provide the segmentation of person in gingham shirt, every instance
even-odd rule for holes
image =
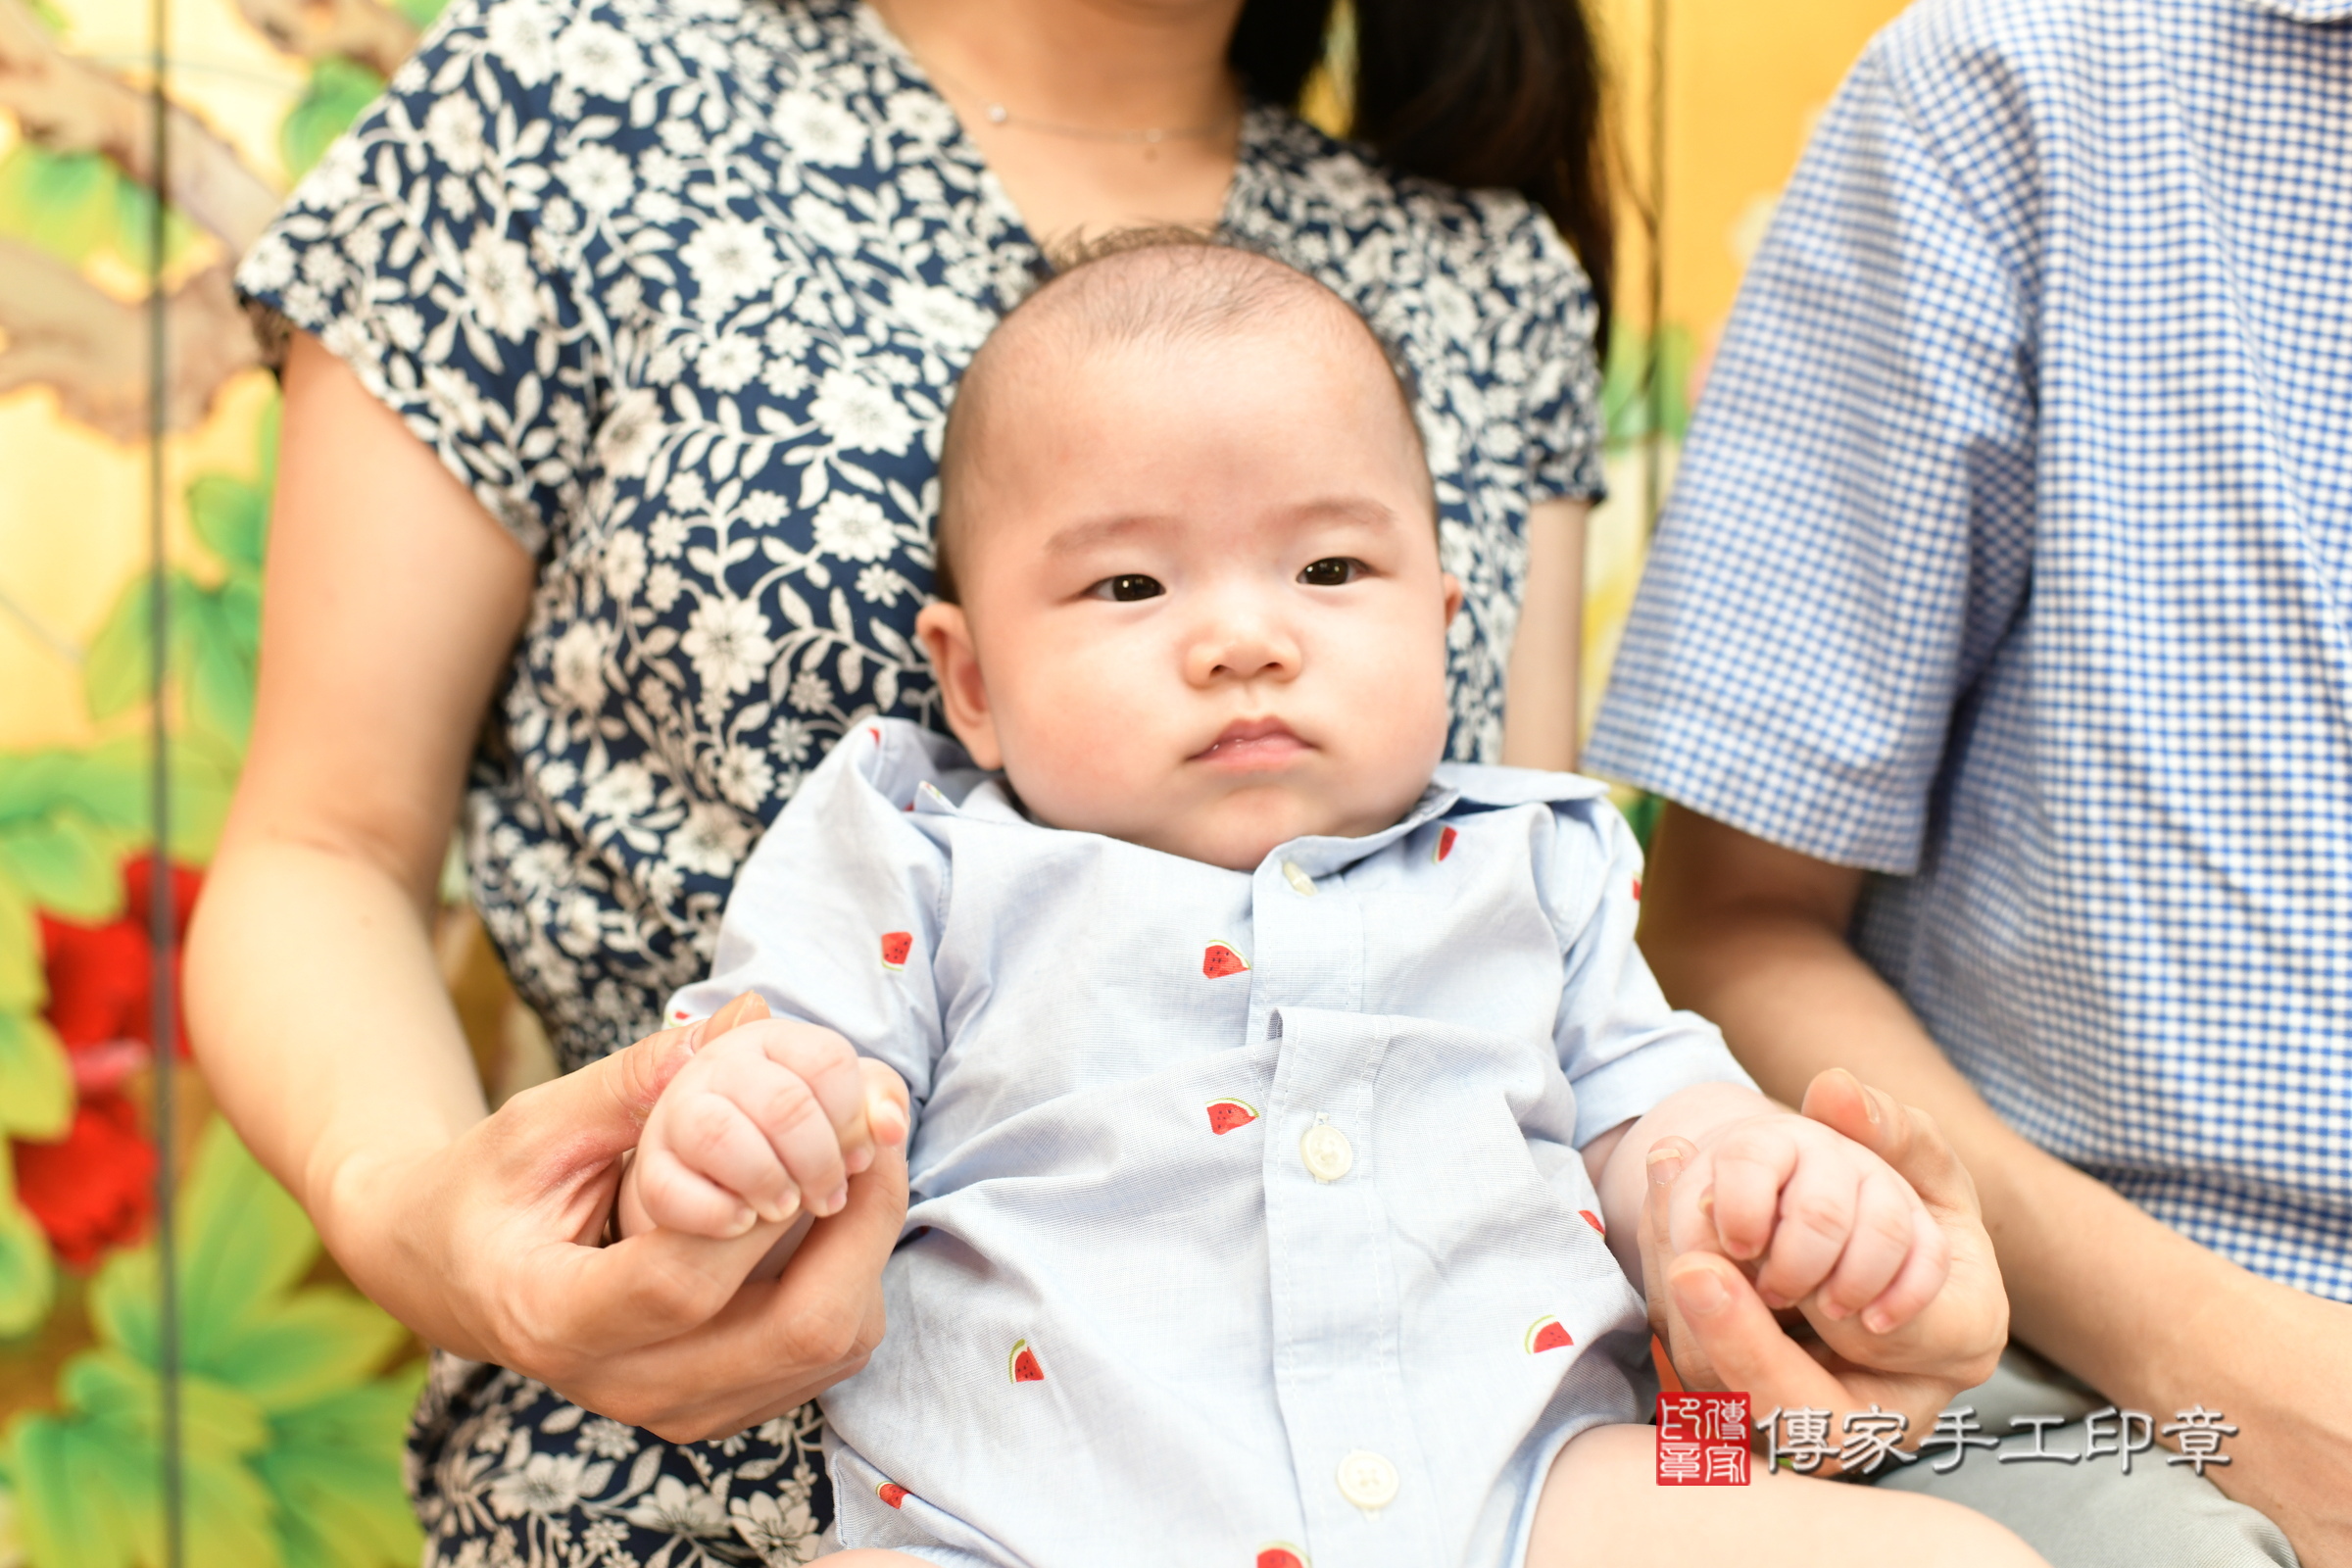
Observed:
[[[2201,1483],[2179,1463],[1969,1463],[1895,1477],[1990,1510],[2065,1565],[2352,1564],[2352,2],[2323,0],[1933,0],[1879,36],[1832,104],[1777,214],[1721,347],[1588,758],[1593,768],[1665,795],[1643,940],[1671,998],[1719,1019],[1741,1061],[1778,1095],[1834,1061],[1889,1086],[1947,1126],[1981,1186],[2023,1342],[2097,1392],[2020,1369],[1974,1400],[1995,1436],[2012,1412],[2080,1415],[2112,1401],[2167,1426],[2234,1428]],[[2045,1435],[2052,1452],[2083,1453],[2081,1428]]]

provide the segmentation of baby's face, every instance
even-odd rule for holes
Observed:
[[[1441,758],[1446,734],[1446,633],[1461,590],[1441,568],[1425,464],[1396,385],[1366,333],[1307,317],[1250,325],[1197,344],[1041,354],[993,392],[984,444],[960,475],[957,563],[962,604],[929,606],[919,625],[939,668],[951,725],[982,765],[1003,767],[1031,814],[1054,827],[1098,832],[1233,869],[1253,869],[1273,847],[1300,834],[1358,836],[1389,826],[1413,805]]]

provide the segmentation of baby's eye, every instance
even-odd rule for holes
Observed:
[[[1142,574],[1119,574],[1105,579],[1096,585],[1092,591],[1095,596],[1121,602],[1140,601],[1164,594],[1165,588],[1157,579]]]
[[[1339,586],[1347,584],[1361,575],[1365,569],[1361,563],[1351,558],[1326,558],[1311,563],[1302,569],[1298,579],[1302,584],[1313,586]]]

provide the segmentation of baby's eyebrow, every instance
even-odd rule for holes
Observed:
[[[1066,525],[1049,536],[1045,548],[1050,553],[1057,555],[1078,554],[1163,529],[1169,519],[1152,514],[1127,514],[1086,520]]]
[[[1334,520],[1351,523],[1373,529],[1388,529],[1397,525],[1400,519],[1395,509],[1371,497],[1343,495],[1315,498],[1286,510],[1286,521]]]

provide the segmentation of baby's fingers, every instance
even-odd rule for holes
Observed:
[[[1941,1292],[1949,1277],[1951,1258],[1949,1239],[1923,1206],[1915,1208],[1911,1217],[1913,1238],[1907,1256],[1892,1283],[1861,1312],[1862,1325],[1872,1334],[1886,1335],[1910,1322]]]
[[[1914,1216],[1924,1211],[1914,1195],[1889,1171],[1880,1168],[1862,1176],[1847,1240],[1828,1278],[1822,1282],[1817,1300],[1822,1315],[1835,1323],[1854,1314],[1876,1299],[1896,1278],[1914,1246]]]
[[[1724,1254],[1739,1261],[1759,1257],[1773,1242],[1783,1210],[1783,1188],[1802,1176],[1797,1143],[1780,1123],[1788,1118],[1760,1118],[1729,1130],[1709,1151],[1713,1169],[1711,1213]]]
[[[693,1169],[665,1145],[649,1142],[640,1147],[632,1170],[638,1201],[648,1224],[681,1234],[724,1240],[745,1234],[757,1221],[757,1215],[740,1198]]]
[[[844,1037],[832,1030],[801,1022],[776,1021],[757,1026],[757,1040],[765,1058],[796,1076],[806,1087],[826,1119],[845,1176],[866,1170],[873,1158],[873,1141],[866,1121],[867,1082],[857,1053]],[[813,1188],[804,1181],[804,1193],[830,1194],[832,1187]],[[820,1204],[813,1204],[821,1215],[834,1211]]]
[[[842,1146],[826,1110],[808,1082],[762,1054],[738,1054],[722,1063],[711,1080],[713,1087],[747,1114],[782,1170],[772,1206],[760,1206],[758,1197],[747,1192],[765,1219],[787,1218],[803,1204],[820,1217],[837,1212],[846,1200],[847,1177]]]
[[[649,1189],[646,1199],[650,1215],[667,1228],[717,1237],[740,1235],[755,1219],[772,1221],[790,1217],[801,1205],[785,1165],[743,1096],[739,1073],[723,1070],[707,1074],[692,1094],[666,1098],[658,1108],[641,1150],[649,1183],[673,1163],[681,1179],[661,1178],[673,1184],[679,1221],[663,1218]],[[725,1195],[729,1207],[724,1229],[707,1229],[716,1208],[700,1194],[705,1188]],[[701,1225],[682,1222],[688,1212],[702,1216]]]

